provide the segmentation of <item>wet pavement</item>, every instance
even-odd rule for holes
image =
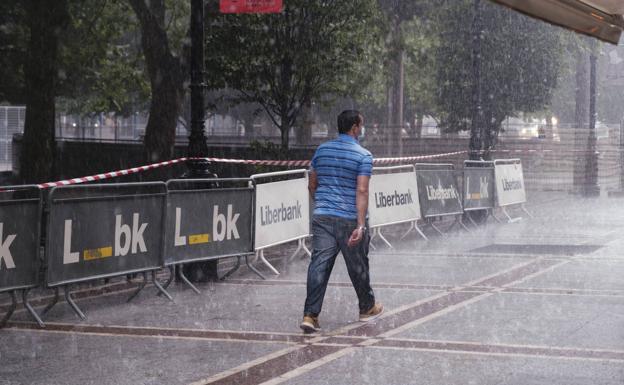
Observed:
[[[498,223],[491,218],[486,227],[468,232],[456,229],[443,238],[426,229],[429,241],[420,240],[415,232],[402,241],[397,241],[402,229],[383,230],[395,249],[389,249],[377,238],[371,256],[371,276],[376,295],[388,309],[382,318],[367,324],[357,323],[357,300],[340,256],[336,263],[320,319],[323,333],[305,337],[298,328],[305,296],[306,258],[297,258],[285,267],[282,258],[272,258],[281,274],[277,277],[258,264],[267,281],[243,268],[225,282],[200,284],[198,295],[181,283],[169,287],[175,302],[157,296],[154,286],[148,286],[133,302],[125,303],[134,286],[121,282],[77,295],[79,305],[89,318],[82,322],[64,301],[58,304],[45,316],[46,329],[39,329],[23,311],[17,312],[8,328],[0,330],[0,384],[306,384],[478,384],[592,384],[624,384],[624,236],[624,200],[605,198],[586,200],[555,192],[538,195],[527,206],[534,218],[526,217],[515,223]],[[35,301],[40,312],[44,303]]]

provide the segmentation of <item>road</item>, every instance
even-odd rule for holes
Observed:
[[[535,215],[510,224],[490,221],[486,227],[469,232],[456,230],[443,237],[432,237],[427,243],[413,234],[401,243],[388,231],[393,250],[376,240],[377,249],[371,253],[371,275],[376,295],[388,308],[383,317],[366,325],[357,322],[357,301],[342,260],[336,264],[320,319],[323,333],[305,337],[298,328],[305,296],[306,258],[297,258],[286,267],[276,260],[281,273],[264,281],[244,269],[225,282],[201,284],[199,296],[180,283],[170,288],[175,302],[156,296],[154,287],[147,287],[133,302],[125,303],[131,289],[125,286],[104,295],[86,295],[78,302],[89,318],[81,322],[64,302],[57,305],[46,317],[47,329],[41,330],[21,311],[8,328],[0,330],[0,384],[306,384],[432,384],[483,385],[496,384],[621,385],[624,381],[624,226],[623,201],[607,197],[585,200],[553,191],[530,201],[528,208]]]

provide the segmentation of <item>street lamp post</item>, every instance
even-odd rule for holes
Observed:
[[[473,75],[472,104],[471,133],[469,147],[469,156],[471,160],[480,160],[481,143],[482,139],[480,126],[483,122],[482,118],[481,92],[481,48],[482,26],[482,21],[480,0],[474,0],[474,16],[472,28],[473,37],[472,48],[472,65]]]
[[[209,163],[206,159],[192,159],[195,158],[203,158],[208,155],[208,151],[204,129],[205,116],[204,95],[205,84],[204,79],[204,0],[191,0],[191,82],[190,86],[191,92],[191,129],[187,153],[189,159],[186,163],[188,170],[187,177],[197,178],[208,177],[215,177],[208,169]]]
[[[188,170],[183,177],[188,178],[217,178],[216,174],[211,173],[208,167],[210,163],[204,158],[208,155],[208,151],[204,129],[205,116],[204,95],[205,86],[204,77],[204,0],[191,0],[191,82],[190,86],[191,92],[191,129],[187,153],[188,158],[186,162]],[[193,282],[219,279],[217,270],[218,260],[189,263],[181,266],[185,275]]]
[[[598,183],[598,162],[596,148],[597,141],[596,132],[596,72],[597,66],[596,47],[596,43],[594,40],[592,43],[590,58],[590,95],[589,112],[590,116],[589,123],[589,130],[586,167],[585,172],[585,179],[584,196],[589,197],[594,197],[600,195],[600,189]]]

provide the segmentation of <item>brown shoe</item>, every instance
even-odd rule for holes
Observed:
[[[303,317],[303,321],[301,322],[300,327],[303,331],[304,333],[309,334],[317,332],[321,330],[321,329],[320,325],[318,321],[318,317],[315,317],[307,315]]]
[[[382,303],[378,302],[376,302],[374,306],[370,309],[364,313],[360,313],[359,317],[359,321],[362,322],[368,322],[373,320],[376,319],[381,316],[384,310],[384,307]]]

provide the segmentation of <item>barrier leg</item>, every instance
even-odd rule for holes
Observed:
[[[275,274],[277,275],[281,274],[276,270],[266,259],[264,255],[264,249],[260,249],[262,250],[257,251],[259,259]]]
[[[302,242],[299,238],[297,247],[296,249],[290,257],[286,259],[284,266],[288,265],[302,249]],[[262,249],[260,252],[262,253]]]
[[[28,301],[28,297],[29,289],[24,289],[22,293],[22,297],[23,305],[38,324],[40,328],[45,328],[45,324]]]
[[[305,252],[308,256],[310,259],[312,255],[312,253],[307,247],[306,242],[305,244],[305,239],[302,238],[301,241],[302,246]]]
[[[167,297],[170,301],[174,302],[173,298],[172,297],[166,290],[158,281],[156,278],[156,270],[152,270],[152,280],[154,285],[158,290],[161,293]]]
[[[433,222],[430,222],[429,224],[435,231],[441,235],[441,236],[445,237],[448,236],[444,233],[437,227],[435,225]]]
[[[530,218],[534,218],[534,217],[526,208],[524,204],[523,205],[522,203],[521,208]]]
[[[47,313],[58,303],[60,296],[58,287],[54,287],[54,297],[51,303],[49,304],[43,309],[42,314],[44,315]]]
[[[410,222],[410,226],[406,232],[399,238],[399,240],[403,240],[413,229],[414,231],[415,223],[416,222]]]
[[[224,276],[220,278],[220,280],[224,280],[230,276],[240,268],[241,262],[241,255],[237,256],[237,260],[235,265],[234,267],[224,274]]]
[[[200,294],[201,293],[194,284],[190,282],[185,275],[182,268],[181,270],[180,268],[179,275],[180,277],[183,281],[185,283],[195,292],[198,294]],[[159,296],[161,293],[162,292],[159,292]]]
[[[131,302],[145,287],[147,283],[147,274],[148,273],[144,272],[142,274],[143,279],[136,291],[128,298],[127,302]]]
[[[466,211],[467,216],[469,220],[472,225],[478,228],[478,225],[472,217],[470,213],[472,212],[470,211]]]
[[[5,316],[0,321],[0,329],[4,327],[14,312],[17,307],[18,301],[17,303],[17,298],[14,290],[9,293],[12,299],[12,303]]]
[[[456,219],[456,220],[460,225],[462,227],[468,232],[471,233],[472,231],[464,224],[462,220],[462,219],[460,214]]]
[[[378,234],[379,236],[382,240],[390,249],[394,249],[394,248],[390,242],[385,238],[381,232],[381,229],[378,229]]]
[[[162,286],[164,289],[167,289],[174,279],[175,275],[175,268],[172,264],[172,266],[169,266],[168,269],[170,273],[170,275],[167,280]],[[157,296],[161,296],[163,292],[159,292],[158,291]]]
[[[70,289],[69,285],[65,285],[64,288],[64,293],[66,302],[69,304],[74,311],[81,319],[81,320],[85,320],[86,318],[85,314],[84,314],[74,301],[72,297],[71,296]]]
[[[175,267],[176,266],[172,265],[168,267],[168,268],[170,272],[170,275],[166,282],[165,282],[163,286],[166,290],[173,281],[175,276]]]
[[[512,218],[507,211],[505,207],[502,207],[502,210],[505,215],[508,219],[508,223],[512,223],[517,222],[523,219],[520,217]]]
[[[501,224],[502,222],[502,220],[495,215],[494,210],[493,208],[491,212],[492,217],[496,220],[497,223]]]
[[[428,237],[426,236],[418,226],[418,225],[415,221],[414,224],[414,228],[425,241],[428,241]]]
[[[259,276],[264,280],[266,280],[266,279],[263,274],[258,271],[253,265],[249,263],[248,256],[249,255],[245,255],[245,262],[249,269]],[[256,256],[258,255],[256,252]]]
[[[373,250],[377,250],[377,248],[373,242],[374,239],[377,235],[377,228],[373,228],[372,231],[372,233],[369,242],[369,247],[373,249]]]

